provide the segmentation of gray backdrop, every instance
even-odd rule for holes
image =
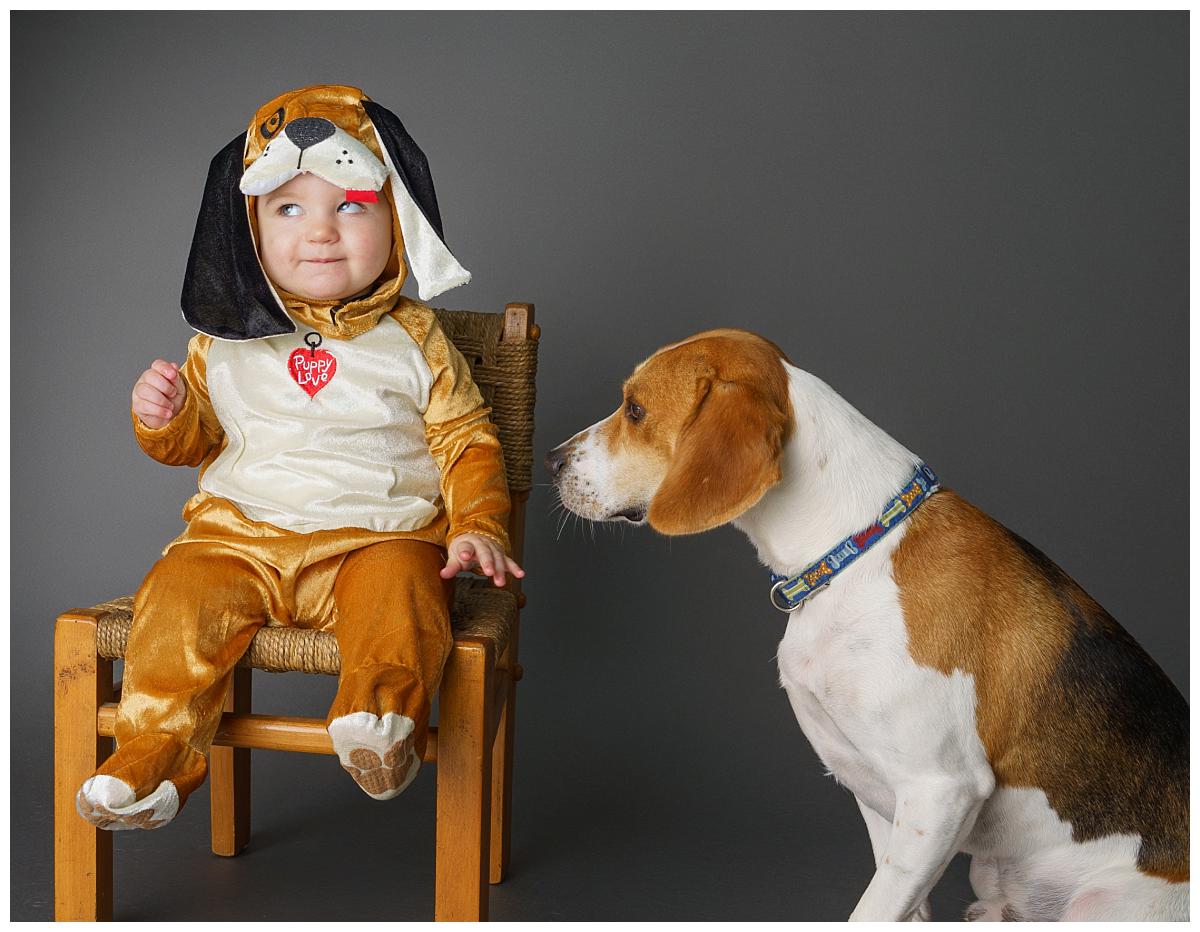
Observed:
[[[532,300],[543,328],[537,441],[542,452],[616,407],[620,380],[655,347],[712,326],[743,326],[771,337],[939,471],[946,482],[1051,555],[1144,644],[1187,693],[1188,14],[658,14],[12,14],[12,918],[41,920],[51,915],[51,632],[57,612],[133,591],[165,542],[178,533],[195,472],[154,464],[133,443],[127,408],[132,381],[156,354],[180,360],[189,334],[177,303],[207,162],[271,95],[319,81],[355,84],[400,115],[430,158],[449,241],[475,280],[437,303],[483,309]],[[852,798],[826,777],[791,716],[772,659],[785,620],[766,603],[766,572],[735,530],[681,539],[559,522],[544,483],[530,501],[512,877],[492,894],[499,919],[815,919],[847,916],[872,873],[871,850]],[[117,913],[121,918],[426,918],[432,911],[433,770],[395,803],[369,801],[329,758],[255,752],[255,838],[244,856],[226,862],[207,853],[207,792],[200,792],[168,830],[116,836]],[[259,704],[320,717],[333,692],[331,679],[255,675]],[[971,898],[960,858],[935,894],[935,912],[953,919]]]

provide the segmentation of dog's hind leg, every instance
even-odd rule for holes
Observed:
[[[1006,916],[1005,909],[1006,904],[1001,888],[999,866],[995,859],[976,856],[971,859],[969,871],[969,880],[973,891],[978,899],[966,909],[964,919],[968,921],[1005,921],[1011,913]]]

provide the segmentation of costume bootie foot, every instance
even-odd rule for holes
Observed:
[[[205,757],[172,735],[142,735],[125,742],[81,787],[76,796],[76,807],[81,817],[100,828],[111,830],[158,829],[173,819],[189,796],[203,781],[206,771]]]
[[[369,712],[356,712],[335,718],[327,727],[342,766],[366,793],[376,799],[389,799],[399,794],[411,783],[419,770],[420,758],[415,748],[413,719],[389,712],[380,718]]]
[[[140,800],[136,799],[134,789],[120,779],[106,775],[97,775],[88,779],[79,790],[76,800],[77,811],[86,821],[106,830],[153,829],[161,827],[174,818],[179,808],[179,796],[174,784],[168,780],[163,780],[152,793]]]

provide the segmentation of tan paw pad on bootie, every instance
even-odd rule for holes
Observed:
[[[374,751],[364,748],[357,748],[349,753],[350,765],[343,765],[363,790],[373,797],[382,799],[389,798],[402,790],[408,783],[409,772],[414,761],[411,737],[399,741],[380,758]]]
[[[406,716],[388,713],[381,719],[371,713],[357,712],[335,719],[328,728],[341,764],[367,794],[376,799],[389,799],[399,794],[414,779],[421,761],[415,751],[414,722]]]
[[[156,829],[172,820],[179,810],[179,797],[175,785],[169,780],[163,780],[152,793],[140,800],[135,799],[134,790],[122,780],[108,775],[96,775],[84,782],[76,797],[76,808],[81,817],[99,828],[110,830]]]

